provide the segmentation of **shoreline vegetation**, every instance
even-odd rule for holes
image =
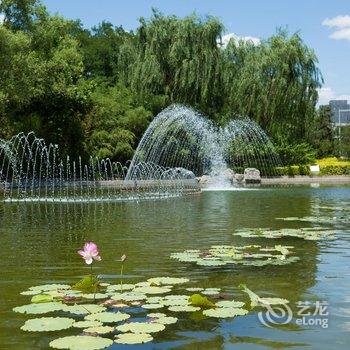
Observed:
[[[338,130],[332,125],[330,109],[326,106],[317,107],[318,89],[324,84],[316,53],[303,40],[299,34],[279,29],[270,37],[261,39],[258,43],[231,38],[228,43],[222,41],[226,31],[222,22],[213,16],[202,17],[194,14],[184,17],[163,14],[154,9],[151,18],[140,18],[138,27],[131,31],[105,21],[88,30],[79,19],[74,20],[50,14],[42,2],[37,0],[8,0],[0,2],[0,14],[5,18],[0,25],[0,109],[0,138],[6,140],[20,132],[34,132],[48,143],[58,144],[63,153],[75,158],[81,156],[84,161],[90,157],[105,158],[122,162],[131,159],[142,136],[154,117],[167,106],[177,103],[192,107],[202,113],[219,126],[225,125],[239,116],[248,117],[259,125],[269,136],[282,160],[283,165],[310,164],[316,159],[332,155],[350,157],[350,126],[345,126]],[[338,132],[341,138],[334,138]]]

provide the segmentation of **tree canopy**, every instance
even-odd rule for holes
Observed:
[[[310,132],[315,129],[317,92],[322,83],[322,77],[318,68],[316,55],[303,41],[298,33],[290,35],[282,30],[257,44],[240,40],[231,39],[227,45],[223,45],[221,38],[225,30],[223,24],[215,17],[200,17],[193,14],[184,18],[163,15],[155,9],[150,19],[141,18],[136,32],[129,32],[108,22],[102,22],[88,31],[79,20],[69,20],[57,15],[50,15],[39,0],[3,0],[0,5],[0,11],[5,17],[0,29],[0,137],[6,138],[20,131],[34,130],[37,134],[49,141],[58,143],[66,153],[99,156],[124,161],[132,156],[136,146],[154,115],[171,103],[183,103],[198,109],[219,124],[224,124],[231,119],[241,115],[255,120],[279,146],[309,142],[316,147],[322,147],[310,141]],[[322,154],[332,151],[332,145],[322,150]],[[322,125],[329,122],[320,116]],[[323,135],[329,139],[329,131]]]

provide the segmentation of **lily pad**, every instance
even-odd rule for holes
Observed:
[[[135,285],[133,284],[122,284],[122,287],[119,283],[118,285],[109,285],[106,290],[107,290],[107,292],[117,291],[118,292],[123,292],[129,290],[131,290],[135,288]]]
[[[56,331],[71,328],[74,322],[74,319],[70,318],[58,317],[41,317],[43,318],[38,318],[27,320],[23,326],[21,328],[22,330],[32,332],[43,332]]]
[[[28,291],[24,291],[19,294],[26,296],[31,296],[36,295],[41,293],[41,290],[26,290]]]
[[[163,313],[149,313],[147,316],[151,318],[155,318],[166,317],[167,315]]]
[[[63,311],[71,313],[77,315],[82,315],[99,313],[105,311],[106,309],[104,306],[95,304],[76,304],[72,305],[64,305],[63,307]]]
[[[171,289],[163,287],[155,286],[146,286],[142,287],[136,287],[133,291],[134,293],[147,294],[163,294],[171,292]]]
[[[116,327],[117,330],[121,332],[142,333],[140,334],[147,333],[152,333],[159,332],[165,329],[165,325],[157,323],[141,322],[129,322],[131,323],[126,323]]]
[[[216,302],[216,306],[218,307],[229,308],[238,308],[244,306],[245,304],[244,302],[232,300],[222,300],[224,301],[220,301]]]
[[[192,305],[182,306],[178,306],[174,305],[176,306],[171,306],[167,309],[170,311],[177,312],[192,312],[199,311],[200,309],[200,307],[190,306]]]
[[[54,290],[61,290],[70,289],[71,287],[70,285],[64,284],[43,284],[45,285],[40,285],[31,287],[28,289],[33,290],[47,291]]]
[[[75,321],[72,326],[76,328],[85,328],[94,327],[98,327],[103,325],[102,322],[96,321]]]
[[[164,307],[164,305],[162,304],[145,304],[141,306],[142,308],[147,309],[159,309]]]
[[[155,320],[153,322],[166,325],[169,324],[173,324],[177,322],[178,320],[178,318],[174,317],[167,316],[165,317],[161,317],[155,318]]]
[[[186,288],[186,291],[193,292],[199,292],[204,290],[204,288],[198,287],[195,287],[191,288]]]
[[[63,310],[63,309],[65,305],[59,302],[47,302],[49,303],[30,304],[17,307],[13,308],[14,313],[15,312],[29,314],[43,314],[56,311]]]
[[[90,327],[83,330],[85,331],[83,332],[88,333],[107,334],[113,332],[115,328],[110,326],[96,326],[94,327]]]
[[[204,310],[203,314],[210,317],[221,318],[230,318],[232,317],[246,315],[249,311],[241,308],[237,308],[231,307],[229,308],[220,308]]]
[[[108,298],[108,295],[103,293],[88,293],[86,294],[82,294],[81,297],[87,299],[91,299],[95,300],[100,299],[104,299]]]
[[[150,284],[153,284],[161,286],[162,285],[174,285],[181,284],[189,282],[189,280],[188,278],[184,278],[166,277],[158,277],[154,278],[151,278],[147,280]]]
[[[179,299],[164,299],[164,300],[160,302],[163,306],[184,306],[189,305],[189,299],[177,298]]]
[[[85,350],[97,350],[106,348],[112,345],[113,341],[107,338],[93,336],[89,336],[68,336],[59,338],[54,340],[49,343],[50,347],[58,349],[80,350],[84,349]]]
[[[153,340],[153,338],[150,334],[146,333],[123,333],[125,334],[120,334],[116,336],[115,343],[122,344],[141,344],[149,342]]]
[[[220,292],[220,290],[215,290],[207,289],[201,292],[201,293],[205,295],[218,295]]]
[[[44,303],[53,301],[53,296],[46,294],[36,294],[38,295],[34,295],[31,299],[31,303]]]
[[[99,321],[103,323],[114,323],[116,322],[123,321],[130,318],[130,315],[125,313],[117,312],[118,313],[110,312],[102,312],[98,313],[92,314],[85,316],[85,320],[94,320]]]

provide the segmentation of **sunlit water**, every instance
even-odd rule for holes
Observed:
[[[155,336],[155,341],[135,348],[152,349],[279,349],[287,348],[305,349],[348,349],[350,341],[350,239],[345,231],[350,229],[345,225],[336,226],[337,240],[324,242],[306,241],[293,238],[277,240],[251,239],[231,235],[236,228],[249,227],[304,227],[313,225],[305,223],[277,221],[276,217],[317,215],[319,205],[350,205],[350,187],[314,187],[293,187],[256,189],[248,191],[207,191],[199,195],[177,198],[124,203],[0,203],[1,266],[0,333],[0,349],[47,349],[49,341],[58,337],[72,334],[72,330],[39,334],[24,333],[19,328],[28,317],[11,311],[12,307],[29,302],[27,297],[18,294],[32,285],[47,283],[73,283],[89,271],[76,251],[87,240],[93,240],[100,245],[102,261],[95,265],[95,271],[110,282],[118,281],[119,264],[116,260],[124,253],[129,257],[125,266],[126,279],[131,282],[137,282],[152,276],[187,276],[192,280],[191,286],[220,287],[241,299],[244,295],[237,289],[238,283],[244,283],[259,294],[288,298],[295,315],[298,311],[296,301],[328,301],[329,326],[326,330],[318,326],[296,326],[295,322],[287,326],[268,328],[261,324],[255,312],[243,317],[223,320],[209,319],[194,319],[190,314],[178,315],[181,320]],[[251,243],[270,245],[275,244],[294,245],[296,253],[302,260],[292,265],[257,267],[239,266],[235,268],[208,268],[178,262],[169,258],[170,253],[193,248],[205,249],[214,244],[247,244]],[[114,345],[111,349],[135,349],[131,346]],[[337,212],[327,212],[333,216]]]

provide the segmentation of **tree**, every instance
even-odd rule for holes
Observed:
[[[29,31],[32,29],[34,21],[38,18],[45,16],[47,16],[46,8],[37,0],[2,0],[0,3],[0,13],[4,13],[4,26],[12,30],[16,30]]]
[[[314,119],[310,125],[309,136],[308,136],[310,144],[317,150],[317,157],[321,158],[327,156],[334,154],[334,133],[333,128],[331,122],[331,111],[329,105],[325,106],[320,106],[318,110],[315,114]]]
[[[139,106],[130,90],[120,86],[110,87],[107,85],[100,84],[91,95],[91,103],[93,107],[87,117],[85,124],[86,139],[87,144],[86,147],[90,155],[100,158],[109,158],[113,160],[125,161],[132,158],[133,153],[137,145],[136,141],[140,139],[147,127],[151,118],[152,112],[146,110],[143,106]]]
[[[256,47],[251,43],[244,44],[234,42],[231,38],[226,54],[230,63],[228,67],[232,73],[227,72],[226,85],[228,90],[229,108],[244,116],[248,116],[258,122],[279,145],[285,142],[293,143],[304,140],[309,122],[313,115],[317,98],[317,88],[321,86],[322,78],[316,64],[317,59],[313,51],[306,46],[297,33],[289,37],[286,32],[281,31]]]

